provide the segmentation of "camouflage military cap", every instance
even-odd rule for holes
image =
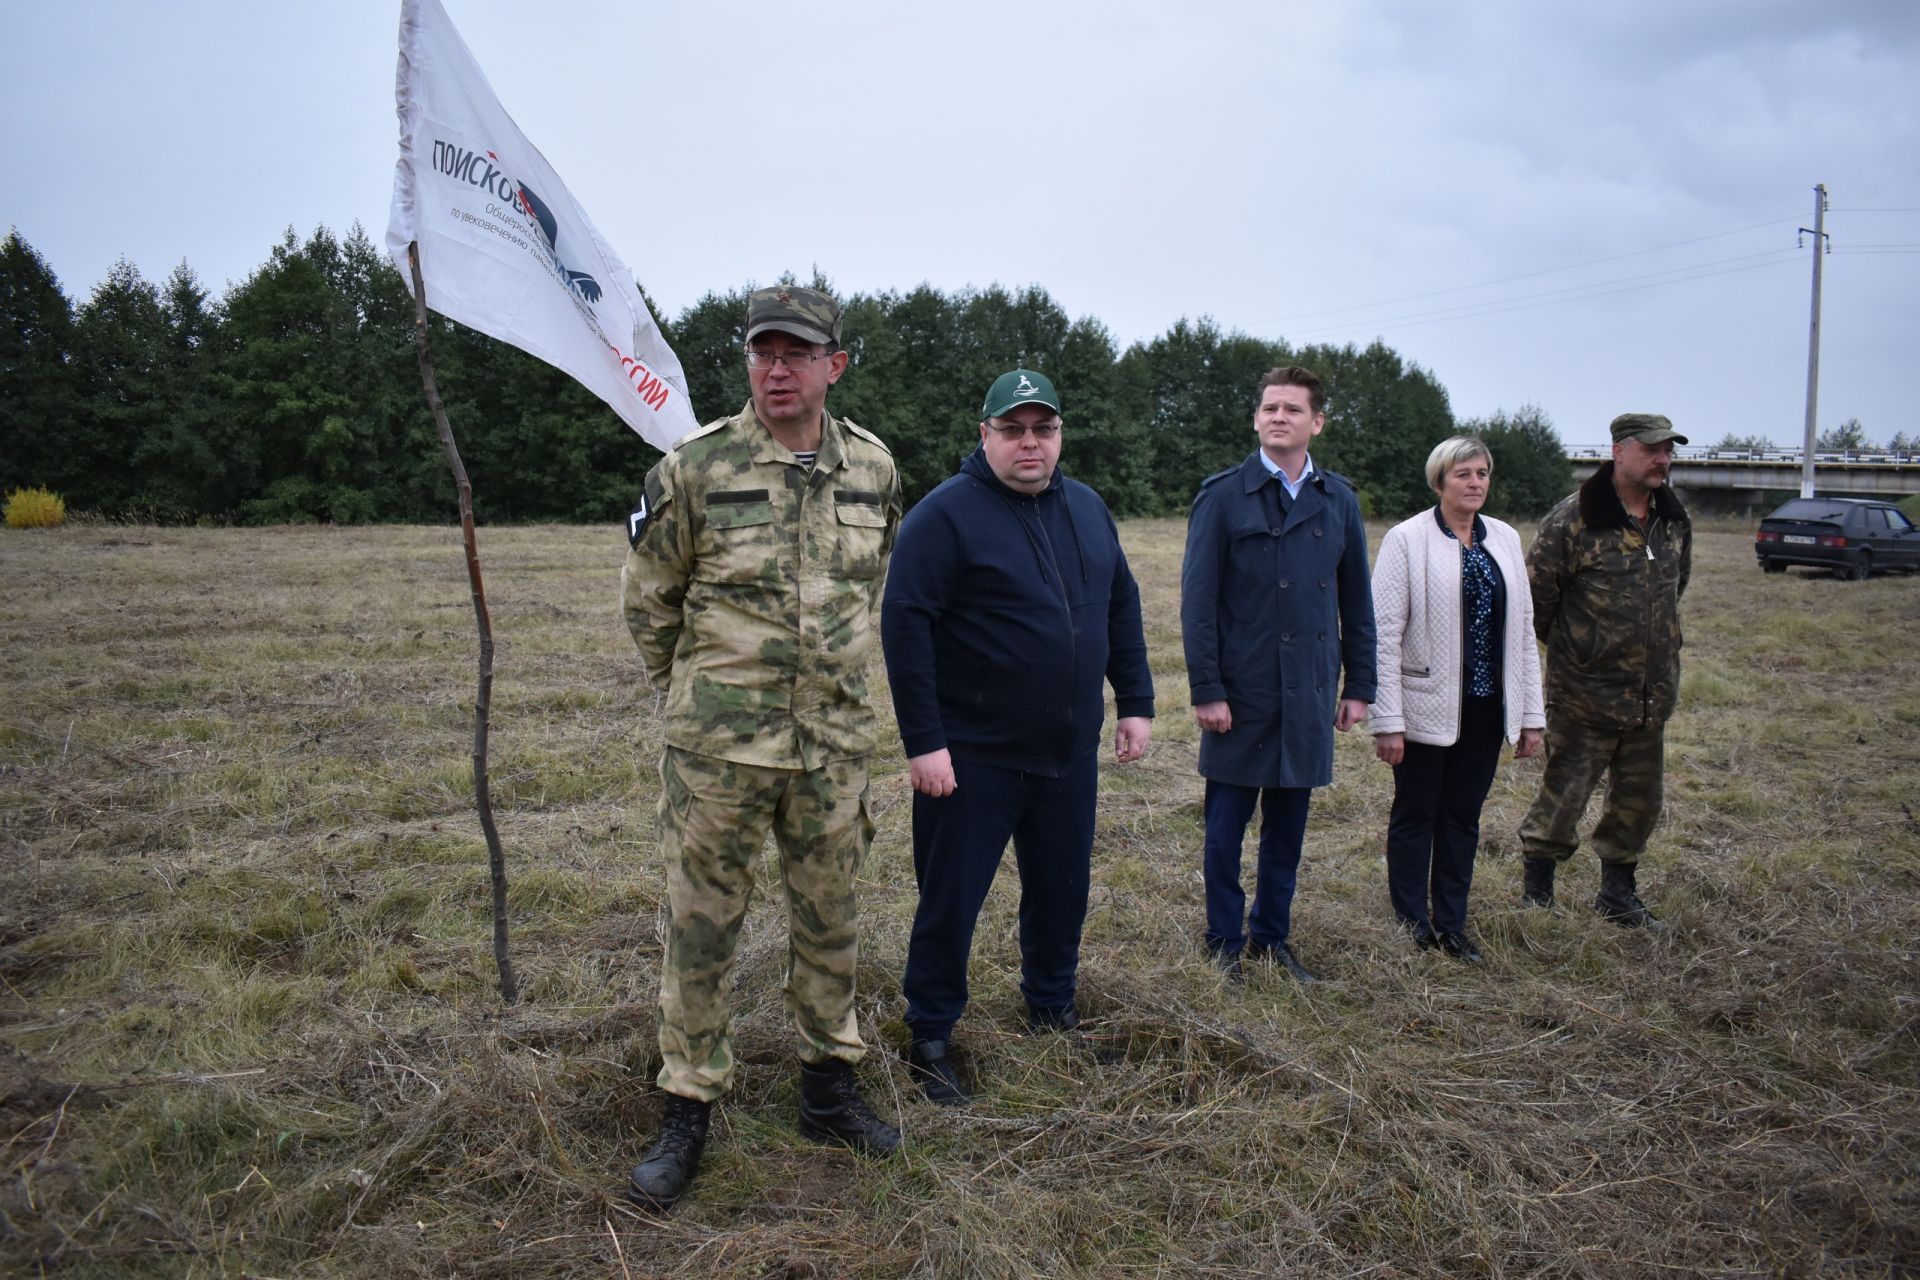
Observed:
[[[1688,443],[1687,437],[1675,431],[1670,420],[1664,415],[1641,413],[1628,413],[1617,416],[1611,423],[1611,438],[1616,443],[1632,436],[1643,444],[1652,445],[1670,440],[1681,445]]]
[[[778,286],[756,290],[749,295],[746,339],[751,341],[764,332],[775,330],[788,333],[806,341],[839,346],[842,333],[842,312],[838,303],[826,292],[794,286]]]

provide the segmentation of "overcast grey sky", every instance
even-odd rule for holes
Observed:
[[[1182,315],[1291,342],[1383,340],[1439,377],[1461,417],[1538,403],[1570,445],[1603,440],[1608,418],[1628,408],[1666,412],[1698,445],[1736,432],[1795,442],[1803,425],[1811,262],[1795,231],[1811,222],[1814,183],[1831,190],[1821,369],[1821,428],[1857,415],[1876,441],[1920,427],[1920,3],[1860,0],[1498,0],[1221,3],[1006,3],[664,4],[635,0],[443,0],[503,102],[660,306],[673,316],[700,296],[819,267],[842,292],[1039,284],[1073,316],[1097,316],[1123,345],[1161,333]],[[0,215],[41,252],[80,302],[121,255],[158,281],[183,257],[217,294],[262,263],[285,227],[385,230],[398,135],[393,99],[399,0],[13,3],[8,4],[9,74],[0,84],[9,180]]]

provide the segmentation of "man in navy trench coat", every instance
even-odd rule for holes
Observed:
[[[1204,480],[1191,511],[1182,576],[1182,624],[1191,696],[1201,733],[1198,770],[1206,780],[1204,855],[1208,948],[1231,978],[1240,976],[1242,957],[1272,959],[1303,983],[1318,978],[1296,958],[1290,943],[1290,912],[1311,790],[1332,781],[1332,732],[1360,723],[1375,692],[1375,635],[1364,528],[1354,488],[1343,477],[1315,469],[1307,448],[1324,427],[1324,391],[1316,374],[1289,366],[1264,375],[1253,422],[1260,446],[1244,463]],[[1240,880],[1241,844],[1256,804],[1262,811],[1254,902],[1249,919]]]

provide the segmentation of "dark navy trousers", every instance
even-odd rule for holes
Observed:
[[[1258,788],[1208,780],[1205,787],[1203,864],[1207,914],[1206,945],[1219,954],[1239,954],[1249,938],[1265,947],[1287,942],[1290,932],[1290,915],[1311,795],[1308,788]],[[1262,815],[1256,869],[1256,886],[1251,916],[1247,918],[1240,877],[1242,841],[1257,803]]]
[[[1496,772],[1505,729],[1502,698],[1463,696],[1460,737],[1447,747],[1406,741],[1402,763],[1394,767],[1395,789],[1387,835],[1388,894],[1399,922],[1416,930],[1425,925],[1442,933],[1463,931],[1479,835],[1482,808]]]
[[[903,981],[907,1023],[915,1040],[947,1040],[968,1001],[968,961],[977,919],[1010,838],[1022,887],[1018,915],[1022,969],[1021,990],[1030,1008],[1041,1012],[1073,1007],[1080,940],[1088,905],[1098,768],[1098,752],[1090,752],[1054,778],[957,759],[953,763],[958,788],[946,798],[913,795],[913,846],[919,895]]]

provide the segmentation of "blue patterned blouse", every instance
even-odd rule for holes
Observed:
[[[1497,624],[1503,622],[1504,584],[1499,569],[1485,549],[1485,524],[1477,514],[1473,523],[1473,545],[1462,545],[1462,584],[1465,619],[1465,689],[1470,697],[1492,697],[1500,695],[1501,644]],[[1435,518],[1448,537],[1459,540],[1436,506]]]

